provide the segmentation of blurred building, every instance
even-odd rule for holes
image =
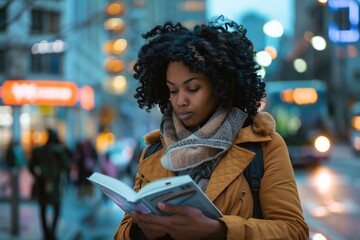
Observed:
[[[339,1],[333,0],[322,1],[302,0],[295,0],[295,11],[296,19],[294,28],[295,32],[292,49],[285,56],[281,70],[282,80],[290,79],[320,79],[326,81],[328,86],[328,100],[330,104],[329,108],[335,124],[337,134],[340,138],[345,137],[346,125],[348,124],[347,113],[352,102],[360,100],[360,93],[359,49],[360,45],[359,40],[359,2],[354,0]],[[294,62],[299,59],[306,63],[306,70],[299,72],[294,67]],[[322,48],[317,48],[316,44],[318,39],[325,40]],[[333,39],[335,35],[337,39]]]
[[[0,130],[1,134],[0,149],[11,138],[20,139],[26,150],[37,144],[42,144],[44,140],[43,131],[46,127],[51,127],[59,130],[62,140],[72,146],[77,139],[96,136],[96,113],[100,107],[99,98],[94,98],[94,89],[99,91],[98,97],[103,95],[100,87],[105,75],[102,65],[103,58],[100,45],[103,41],[103,23],[105,2],[101,1],[70,1],[66,0],[58,1],[45,0],[33,1],[24,1],[20,0],[8,1],[2,0],[0,4],[0,59],[4,67],[0,69],[0,87],[2,84],[2,92],[0,100],[0,111],[1,117]],[[69,98],[71,102],[59,101],[57,100]]]
[[[244,25],[247,30],[247,36],[253,43],[255,52],[267,51],[265,50],[272,46],[276,52],[274,57],[273,55],[272,61],[270,66],[264,68],[264,79],[267,81],[275,80],[279,79],[278,73],[279,71],[279,61],[280,57],[279,54],[284,53],[283,46],[279,47],[281,45],[277,42],[281,40],[267,36],[264,32],[263,26],[268,22],[273,19],[268,19],[256,12],[249,12],[240,19],[239,22]],[[282,39],[286,37],[282,36]]]
[[[140,35],[152,27],[168,20],[179,21],[189,26],[205,21],[205,0],[188,1],[184,0],[169,1],[165,0],[144,1],[140,0],[105,1],[101,0],[40,0],[34,1],[12,0],[0,0],[0,155],[3,148],[11,138],[20,139],[26,148],[42,143],[41,131],[47,127],[54,127],[58,129],[63,140],[71,146],[77,141],[86,138],[97,139],[101,133],[112,133],[110,141],[122,137],[138,137],[159,126],[160,114],[155,108],[150,114],[138,109],[137,104],[133,97],[138,83],[132,79],[132,68],[140,47],[144,42]],[[45,89],[40,91],[50,93],[49,102],[34,101],[29,94],[30,86]],[[6,99],[15,85],[23,96],[29,102],[10,102]],[[63,98],[65,93],[72,97],[72,102],[65,106],[50,99]],[[53,84],[54,81],[62,87],[59,91],[53,85],[49,86],[44,84]],[[70,83],[72,90],[67,89],[61,83]],[[14,83],[13,80],[22,80]]]

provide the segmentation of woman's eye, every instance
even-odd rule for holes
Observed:
[[[177,90],[170,90],[172,89],[169,90],[170,94],[173,94],[177,92]]]
[[[191,92],[196,92],[201,88],[189,88],[188,91]]]

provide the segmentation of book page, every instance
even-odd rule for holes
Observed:
[[[188,206],[196,208],[202,210],[203,214],[211,218],[217,218],[222,216],[221,212],[215,206],[202,191],[197,185],[196,183],[191,180],[191,182],[186,182],[182,184],[177,184],[169,189],[165,189],[142,198],[144,203],[156,214],[161,215],[166,215],[165,213],[158,210],[156,206],[158,202],[165,202],[170,203],[176,205]]]
[[[189,175],[178,176],[160,179],[149,183],[145,186],[137,193],[129,186],[119,180],[103,174],[95,172],[88,178],[95,186],[99,187],[101,191],[114,201],[123,211],[130,213],[134,210],[144,213],[151,213],[159,215],[166,215],[166,213],[159,211],[156,206],[159,201],[166,202],[176,205],[190,206],[201,210],[203,214],[211,218],[217,218],[222,216],[221,212],[216,207],[208,198],[191,178]]]
[[[183,175],[181,176],[177,176],[159,179],[154,181],[150,182],[142,188],[141,188],[137,194],[138,194],[138,198],[141,198],[150,194],[154,194],[152,193],[157,192],[167,189],[172,188],[181,184],[187,183],[193,181],[189,175]]]
[[[131,213],[135,210],[137,210],[137,208],[134,203],[128,201],[126,198],[119,194],[113,191],[109,190],[109,188],[103,186],[96,183],[93,183],[98,187],[99,187],[101,191],[123,210],[124,212]]]
[[[117,179],[114,178],[100,173],[95,172],[87,179],[90,181],[94,184],[100,188],[100,190],[108,196],[114,195],[116,197],[123,196],[121,197],[131,202],[137,201],[136,200],[136,193],[131,187]]]

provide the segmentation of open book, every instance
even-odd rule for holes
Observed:
[[[205,215],[211,218],[223,217],[221,213],[191,178],[189,175],[178,176],[160,179],[149,183],[139,190],[139,192],[135,192],[132,188],[122,181],[106,175],[96,172],[94,172],[88,179],[121,208],[125,212],[130,213],[133,211],[138,211],[145,214],[150,214],[164,215],[168,214],[157,209],[156,204],[159,202],[166,202],[177,205],[189,206],[200,209],[203,213]]]

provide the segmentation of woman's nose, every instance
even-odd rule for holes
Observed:
[[[187,97],[185,93],[181,92],[179,92],[177,97],[176,100],[176,104],[179,106],[186,106],[188,103],[189,102]]]

